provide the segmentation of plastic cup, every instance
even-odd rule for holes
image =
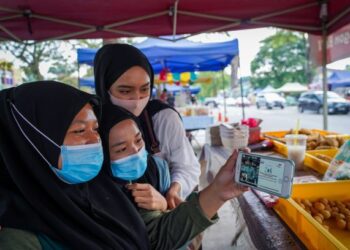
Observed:
[[[295,164],[296,169],[303,169],[304,165],[304,161],[306,148],[307,137],[306,135],[298,134],[290,134],[285,136],[288,153],[288,159],[293,160]]]

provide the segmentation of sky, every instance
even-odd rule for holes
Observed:
[[[237,38],[239,43],[240,65],[240,76],[251,76],[250,64],[253,60],[258,52],[261,45],[260,42],[266,38],[275,34],[278,29],[272,28],[260,28],[258,29],[254,29],[235,31],[228,32],[219,34],[220,33],[210,34],[201,34],[190,39],[193,41],[200,42],[215,42],[226,41],[231,40]],[[345,69],[346,65],[350,65],[350,58],[345,58],[347,59],[340,60],[327,65],[328,68],[335,69]]]
[[[244,76],[251,76],[250,67],[250,63],[255,57],[259,50],[260,46],[260,42],[269,36],[275,34],[276,30],[275,28],[258,28],[260,29],[255,29],[236,31],[221,33],[203,34],[194,36],[189,39],[197,42],[221,42],[231,40],[237,38],[239,44],[240,62],[240,66],[239,75]],[[345,65],[350,65],[350,58],[346,58],[348,59],[340,60],[328,65],[328,68],[337,69],[345,69]],[[0,59],[6,59],[11,61],[16,60],[8,54],[7,54],[0,50]],[[40,65],[40,71],[45,75],[49,68],[49,64],[45,63]],[[64,50],[64,53],[71,58],[76,58],[76,51]],[[15,62],[15,65],[18,65],[18,62]],[[136,40],[142,41],[142,39],[138,39]]]

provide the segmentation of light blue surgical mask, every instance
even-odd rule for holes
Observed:
[[[64,145],[60,146],[52,140],[37,128],[22,115],[17,109],[13,103],[11,103],[11,111],[14,118],[20,130],[24,136],[33,147],[43,159],[49,166],[51,170],[55,173],[60,180],[68,184],[76,184],[83,183],[89,181],[98,175],[102,167],[103,161],[103,150],[101,142],[93,144],[78,145],[72,146]],[[17,112],[23,120],[27,123],[37,132],[45,138],[54,145],[59,148],[61,152],[62,163],[62,167],[63,168],[59,169],[49,162],[46,158],[29,138],[23,130],[13,112],[13,110]]]
[[[147,155],[148,155],[146,150],[144,146],[138,153],[131,155],[119,160],[111,161],[111,168],[113,176],[127,181],[132,181],[137,179],[144,175],[145,172],[147,168]]]
[[[89,181],[98,175],[102,167],[103,159],[103,154],[102,145],[99,141],[99,143],[83,145],[72,146],[62,145],[61,148],[62,168],[61,169],[51,166],[50,167],[59,178],[64,182],[71,184],[76,184],[83,183]]]

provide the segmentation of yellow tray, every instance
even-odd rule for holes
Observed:
[[[275,151],[285,156],[287,156],[287,148],[285,144],[285,143],[276,140],[272,140],[274,145]],[[284,136],[290,131],[284,130],[286,131],[275,131],[263,132],[263,136],[273,137],[278,138],[284,138]],[[332,135],[337,136],[338,134],[334,132],[331,132],[323,130],[312,129],[311,131],[314,132],[318,133],[322,135]],[[350,140],[350,135],[349,138]]]
[[[350,231],[336,229],[335,225],[330,225],[330,231],[328,231],[321,225],[309,214],[295,202],[292,198],[309,199],[311,202],[320,198],[326,198],[332,200],[338,200],[342,201],[350,199],[350,181],[339,181],[335,182],[326,182],[302,184],[294,184],[291,199],[279,199],[278,204],[273,208],[278,214],[294,232],[307,247],[309,249],[322,249],[326,250],[337,249],[350,249]]]
[[[329,166],[329,163],[320,159],[316,158],[314,155],[318,153],[319,153],[332,157],[334,157],[338,150],[339,149],[328,149],[326,150],[310,150],[306,152],[305,157],[304,164],[305,166],[313,169],[321,174],[324,174],[327,170]],[[287,147],[284,143],[281,142],[276,140],[272,140],[274,147],[274,151],[283,155],[287,157],[288,154]],[[312,129],[311,131],[320,133],[321,135],[334,136],[340,136],[347,140],[349,140],[350,139],[350,135],[344,134],[338,134],[334,132],[331,132],[322,130]],[[264,132],[263,135],[271,136],[274,137],[278,138],[282,138],[290,131],[274,131],[270,132]]]
[[[329,162],[322,160],[316,157],[315,155],[318,154],[329,156],[329,157],[334,158],[338,151],[338,149],[328,149],[326,150],[314,150],[306,151],[305,159],[304,161],[304,165],[313,169],[322,174],[324,174],[327,170],[330,164]]]

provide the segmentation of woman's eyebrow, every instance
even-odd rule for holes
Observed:
[[[86,124],[86,121],[84,120],[77,120],[72,123],[73,124],[79,123],[82,124]]]
[[[125,141],[121,141],[123,142],[118,142],[112,145],[111,148],[122,145],[126,143]]]
[[[140,87],[148,87],[150,84],[150,82],[148,82],[144,84]]]
[[[141,132],[139,132],[134,136],[137,137],[141,136]]]
[[[131,89],[133,88],[133,86],[125,85],[118,85],[117,87],[118,89],[122,88]]]

